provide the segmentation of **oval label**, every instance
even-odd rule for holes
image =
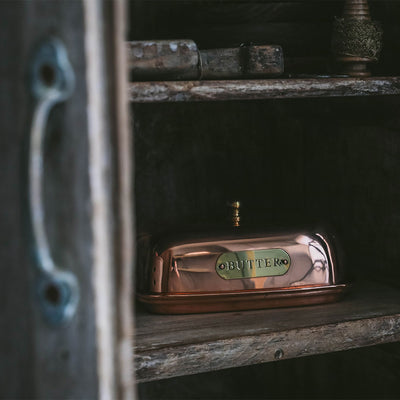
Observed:
[[[291,262],[289,254],[285,251],[281,249],[268,249],[266,250],[240,251],[236,252],[229,252],[221,254],[218,258],[216,264],[216,271],[219,276],[224,279],[238,279],[260,277],[278,276],[286,274],[289,269]]]

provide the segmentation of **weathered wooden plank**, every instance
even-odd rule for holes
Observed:
[[[117,67],[121,61],[110,42],[115,41],[123,45],[122,35],[118,37],[112,29],[105,33],[113,15],[110,9],[115,2],[47,1],[36,0],[31,2],[1,2],[2,57],[0,63],[1,88],[0,93],[0,118],[2,126],[0,171],[3,184],[0,192],[2,227],[0,231],[2,268],[0,312],[2,316],[1,333],[0,398],[133,398],[130,387],[121,388],[122,372],[129,372],[128,366],[123,370],[121,358],[130,360],[131,323],[123,332],[122,314],[128,310],[125,320],[129,318],[130,306],[129,274],[123,273],[115,254],[121,252],[119,247],[108,246],[114,239],[122,241],[119,224],[114,224],[112,209],[106,199],[122,193],[111,170],[116,159],[113,147],[108,145],[107,138],[120,134],[118,142],[120,146],[126,146],[121,137],[128,132],[116,132],[115,112],[122,104],[126,107],[125,97],[115,101],[115,76],[124,81],[123,71]],[[43,166],[45,181],[43,192],[46,228],[49,238],[51,253],[60,269],[73,272],[79,282],[80,299],[76,313],[68,323],[56,327],[46,322],[41,311],[37,293],[39,274],[34,255],[34,245],[29,229],[27,194],[27,165],[29,136],[36,102],[32,94],[30,76],[33,56],[39,44],[51,37],[56,37],[64,42],[74,72],[76,85],[71,97],[50,112],[45,145]],[[107,349],[99,338],[117,325],[115,340]],[[100,282],[124,297],[117,306],[111,293],[101,292]],[[108,3],[109,11],[99,18],[97,12],[90,14],[84,12],[102,9]],[[61,296],[55,289],[55,296],[49,296],[48,301],[56,304]],[[123,175],[130,180],[129,169],[124,169]],[[131,219],[124,213],[125,223],[130,225]],[[87,85],[87,77],[94,80],[94,85]],[[106,247],[98,240],[102,236],[106,241]],[[119,73],[115,74],[110,64],[114,64]],[[115,307],[116,311],[107,316],[107,311]],[[104,223],[112,226],[108,232],[104,227]],[[104,57],[108,50],[114,57]],[[103,101],[110,106],[98,107]],[[103,390],[108,385],[113,393]],[[52,64],[44,65],[52,72]],[[101,74],[92,76],[93,69]],[[124,347],[129,349],[121,357]],[[16,46],[7,46],[11,40]],[[96,173],[100,179],[93,179]]]
[[[143,312],[138,315],[138,328],[136,334],[137,343],[136,347],[138,352],[185,345],[189,343],[199,343],[218,340],[232,336],[248,336],[294,329],[300,329],[308,327],[382,316],[400,313],[400,304],[396,303],[400,298],[400,291],[396,289],[391,289],[383,285],[363,284],[355,288],[340,302],[316,306],[241,312],[182,315],[156,315]]]
[[[94,263],[92,271],[92,284],[95,289],[95,309],[96,315],[99,395],[100,399],[118,398],[127,400],[135,398],[134,380],[130,373],[132,368],[132,354],[129,350],[131,345],[133,325],[132,293],[133,239],[131,184],[131,137],[127,101],[126,86],[128,79],[128,65],[124,40],[126,25],[126,5],[124,1],[112,2],[85,2],[85,21],[87,25],[86,40],[88,105],[88,129],[90,156],[89,174],[91,179],[91,189],[93,214],[92,223],[94,242],[93,251]]]
[[[88,161],[87,155],[85,70],[83,38],[84,31],[82,2],[64,2],[33,1],[27,2],[1,2],[2,57],[0,70],[1,82],[1,122],[3,129],[1,148],[1,177],[3,184],[0,196],[2,227],[1,232],[2,284],[1,291],[4,301],[0,301],[2,318],[1,337],[0,397],[5,398],[95,398],[98,394],[96,370],[96,352],[92,287],[90,278],[92,261],[91,252],[90,212],[88,206],[89,190],[87,169]],[[45,181],[44,196],[46,216],[46,226],[53,255],[57,264],[76,275],[81,288],[80,301],[76,315],[67,325],[55,328],[46,323],[40,310],[37,293],[38,274],[33,255],[33,244],[28,230],[27,199],[27,147],[35,102],[32,96],[29,78],[32,57],[40,43],[53,35],[63,39],[75,74],[76,84],[71,99],[51,111],[45,154]],[[11,39],[16,46],[6,45]]]
[[[34,364],[33,338],[29,336],[32,310],[30,283],[32,272],[26,245],[23,239],[25,235],[23,213],[18,205],[22,196],[23,186],[20,180],[23,166],[21,162],[22,146],[25,126],[20,111],[27,107],[27,97],[24,93],[24,69],[21,62],[21,54],[24,50],[24,33],[17,21],[24,20],[25,10],[23,3],[8,2],[2,1],[0,5],[0,22],[2,39],[0,46],[3,55],[0,59],[0,119],[2,126],[2,134],[0,138],[0,178],[2,183],[0,191],[0,218],[1,222],[0,237],[1,276],[0,285],[0,350],[1,354],[0,371],[0,398],[31,398],[35,385],[32,372]],[[12,37],[14,45],[10,46],[5,43]]]
[[[276,79],[264,80],[210,81],[156,82],[135,82],[128,86],[130,101],[139,103],[193,101],[253,100],[257,99],[280,98],[334,97],[349,96],[388,95],[400,94],[400,77],[388,77],[386,78],[368,78],[364,79],[344,78],[320,78],[298,79]]]
[[[400,291],[382,286],[360,285],[344,301],[334,304],[276,310],[201,315],[171,316],[138,315],[137,320],[136,347],[136,363],[138,380],[142,382],[233,367],[338,351],[400,340]]]
[[[383,345],[338,352],[316,356],[285,360],[278,363],[273,362],[200,374],[139,384],[140,398],[148,400],[160,400],[183,399],[187,400],[206,399],[244,399],[249,400],[276,399],[382,399],[399,398],[399,386],[400,372],[398,366],[400,361],[399,352],[399,342]]]
[[[400,340],[400,314],[389,317],[383,317],[347,323],[339,323],[316,328],[296,329],[285,332],[273,334],[266,334],[238,339],[222,339],[212,343],[207,343],[164,349],[160,351],[137,355],[136,360],[138,381],[142,382],[179,376],[262,363],[311,355],[321,354],[391,342]]]
[[[108,58],[113,61],[112,66],[112,71],[115,81],[114,97],[111,101],[114,126],[113,132],[115,155],[115,185],[112,191],[114,198],[114,224],[113,234],[115,238],[116,256],[115,280],[116,284],[116,307],[117,313],[115,349],[116,359],[116,371],[117,397],[126,400],[133,400],[137,398],[135,379],[132,373],[133,369],[132,338],[134,330],[134,305],[132,301],[134,290],[134,262],[135,258],[133,180],[133,165],[132,144],[133,140],[132,129],[130,125],[129,103],[126,88],[128,81],[128,56],[124,40],[126,36],[128,22],[127,13],[127,2],[123,1],[105,3],[108,8],[107,14],[113,16],[111,26],[108,35],[110,42],[110,54]]]

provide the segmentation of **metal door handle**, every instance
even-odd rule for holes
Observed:
[[[73,71],[67,55],[66,49],[61,41],[52,37],[41,45],[34,56],[31,73],[32,93],[36,101],[34,109],[30,134],[29,165],[29,207],[32,233],[37,267],[40,274],[37,288],[41,308],[47,321],[54,325],[59,325],[72,318],[75,313],[79,299],[79,287],[75,275],[70,272],[61,269],[55,264],[51,254],[45,224],[45,214],[43,198],[43,180],[44,176],[43,155],[44,140],[48,118],[51,111],[55,105],[68,99],[73,92],[75,80]]]

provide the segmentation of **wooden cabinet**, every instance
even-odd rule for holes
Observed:
[[[353,286],[347,297],[339,303],[301,308],[201,315],[169,316],[151,315],[137,306],[135,354],[139,392],[143,398],[351,398],[355,396],[394,397],[400,395],[394,383],[398,376],[389,366],[397,365],[399,332],[399,301],[396,242],[400,232],[396,224],[399,192],[397,188],[398,150],[399,60],[396,54],[399,6],[392,2],[370,2],[373,17],[381,21],[385,34],[381,62],[372,66],[373,77],[361,79],[322,76],[329,73],[331,25],[335,15],[341,15],[341,1],[201,2],[157,2],[137,1],[131,6],[132,24],[129,39],[159,39],[192,38],[203,48],[229,47],[247,41],[282,45],[287,63],[286,75],[280,78],[260,80],[165,82],[130,82],[129,91],[134,116],[136,221],[138,233],[186,229],[199,230],[207,226],[224,227],[227,201],[238,198],[243,203],[242,224],[270,229],[302,225],[324,227],[336,233],[344,253],[343,261]],[[374,381],[366,382],[361,378],[377,372],[378,363],[380,372]]]
[[[371,1],[372,16],[381,21],[385,33],[383,53],[370,78],[320,77],[328,72],[332,19],[341,13],[342,1],[295,0],[291,1],[164,1],[142,0],[129,1],[129,14],[123,1],[36,1],[28,2],[0,2],[0,30],[4,37],[0,62],[1,178],[1,322],[0,398],[134,398],[136,376],[140,398],[290,398],[397,397],[400,328],[399,241],[400,192],[397,183],[400,172],[399,105],[400,84],[399,31],[400,5],[392,1]],[[309,307],[215,314],[171,316],[151,315],[137,305],[134,316],[132,283],[135,234],[197,229],[226,226],[226,201],[238,198],[243,202],[242,221],[247,226],[273,230],[279,227],[320,226],[335,232],[343,247],[343,262],[354,285],[346,298],[339,303]],[[29,204],[29,142],[38,101],[32,92],[32,61],[41,45],[52,37],[64,43],[76,78],[72,96],[51,108],[45,128],[43,151],[43,204],[46,230],[52,257],[60,270],[70,271],[77,279],[80,295],[75,315],[63,324],[53,325],[43,316],[41,301],[55,308],[61,295],[56,286],[41,287],[38,283],[44,273],[36,259]],[[202,48],[228,47],[245,42],[280,44],[283,48],[287,74],[280,78],[257,80],[169,82],[127,82],[126,40],[191,38]],[[44,65],[42,79],[51,88],[56,71]]]

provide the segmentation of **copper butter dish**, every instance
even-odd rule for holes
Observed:
[[[209,235],[184,236],[151,240],[147,237],[141,246],[142,254],[138,263],[138,298],[151,312],[170,314],[213,312],[297,306],[332,302],[338,300],[347,289],[347,285],[343,283],[332,242],[324,234],[316,232],[277,233],[273,234],[257,233],[247,233],[238,227],[234,231],[213,236]],[[234,219],[234,226],[239,226],[238,213]]]

